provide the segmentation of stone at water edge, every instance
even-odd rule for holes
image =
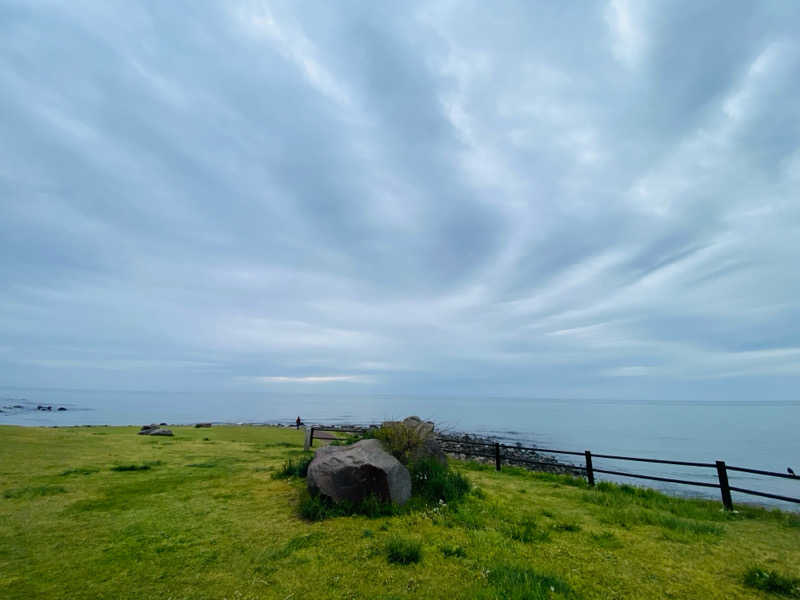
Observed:
[[[379,441],[374,439],[367,439],[348,446],[326,446],[318,449],[308,468],[307,481],[308,489],[312,495],[325,495],[337,503],[345,500],[357,503],[372,495],[385,502],[403,504],[411,497],[411,479],[408,469],[390,454],[385,451]]]

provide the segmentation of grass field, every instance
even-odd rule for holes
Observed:
[[[47,429],[0,427],[0,599],[63,598],[257,599],[388,598],[677,598],[718,599],[798,597],[800,570],[800,515],[746,508],[733,515],[721,511],[718,503],[677,499],[633,488],[605,485],[590,490],[579,480],[512,469],[498,473],[477,464],[453,463],[472,482],[473,492],[457,505],[440,505],[385,518],[341,517],[315,522],[301,520],[298,510],[304,480],[271,477],[288,459],[302,456],[302,431],[266,427],[173,428],[175,438],[138,437],[134,428],[104,427]]]

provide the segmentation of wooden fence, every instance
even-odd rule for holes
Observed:
[[[449,443],[461,446],[460,453],[467,455],[494,458],[496,470],[500,471],[507,450],[526,450],[539,453],[569,455],[582,457],[584,464],[566,465],[582,472],[590,486],[595,486],[595,477],[598,473],[677,484],[719,489],[724,507],[728,510],[733,510],[732,491],[750,495],[800,504],[800,498],[791,497],[729,485],[728,471],[754,474],[777,478],[794,479],[800,483],[798,475],[726,465],[725,461],[705,462],[682,461],[604,454],[594,454],[587,449],[583,452],[543,448],[532,448],[520,446],[510,446],[498,443],[467,441],[453,441],[443,440],[443,445],[446,449]],[[598,468],[593,465],[593,458],[650,463],[712,469],[716,471],[717,483],[704,482]],[[531,460],[514,456],[510,462],[528,464],[535,466],[553,466],[552,462]],[[476,452],[464,452],[464,445],[476,448]],[[479,448],[487,448],[489,452],[480,452]]]
[[[800,504],[800,498],[786,496],[729,485],[728,471],[747,473],[778,478],[800,480],[797,475],[728,465],[724,461],[706,462],[682,461],[603,454],[594,454],[588,450],[582,452],[555,449],[526,447],[519,445],[510,446],[496,442],[485,442],[444,439],[440,440],[445,452],[452,452],[452,445],[460,446],[458,453],[470,456],[477,456],[494,459],[496,471],[500,471],[504,460],[510,464],[523,464],[535,467],[548,467],[561,466],[581,472],[586,478],[590,486],[595,486],[595,474],[604,474],[669,483],[719,489],[723,506],[727,510],[733,510],[732,491],[750,495]],[[593,466],[593,458],[671,465],[715,470],[717,483],[689,480],[598,468]],[[551,461],[539,461],[515,456],[506,458],[507,450],[520,450],[546,454],[557,454],[583,457],[583,464],[555,463]],[[314,439],[334,440],[338,438],[330,433],[363,433],[364,429],[354,428],[324,427],[311,427],[306,430],[305,450],[312,447]],[[475,447],[475,452],[465,452],[464,446]]]

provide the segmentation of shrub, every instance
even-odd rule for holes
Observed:
[[[422,552],[421,542],[405,538],[396,537],[389,540],[386,546],[387,558],[390,563],[401,564],[407,564],[416,563],[421,560]]]
[[[411,465],[410,470],[412,482],[412,494],[429,503],[448,502],[456,501],[464,497],[471,490],[469,480],[461,474],[452,470],[433,459],[423,459]]]
[[[277,479],[295,477],[305,478],[307,475],[309,465],[313,458],[313,456],[310,455],[301,457],[295,461],[291,459],[285,462],[281,468],[272,474],[272,479]]]
[[[395,423],[387,423],[371,432],[372,436],[382,442],[384,448],[402,463],[408,465],[411,457],[414,453],[424,442],[424,438],[415,430],[405,426],[401,423],[397,422]]]
[[[747,571],[744,577],[744,582],[746,586],[790,598],[800,598],[800,579],[787,577],[778,573],[774,570],[768,571],[759,567],[753,567]]]

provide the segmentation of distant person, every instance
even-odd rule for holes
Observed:
[[[302,423],[301,418],[298,416],[297,415],[296,422],[296,429],[298,429],[298,431]]]

